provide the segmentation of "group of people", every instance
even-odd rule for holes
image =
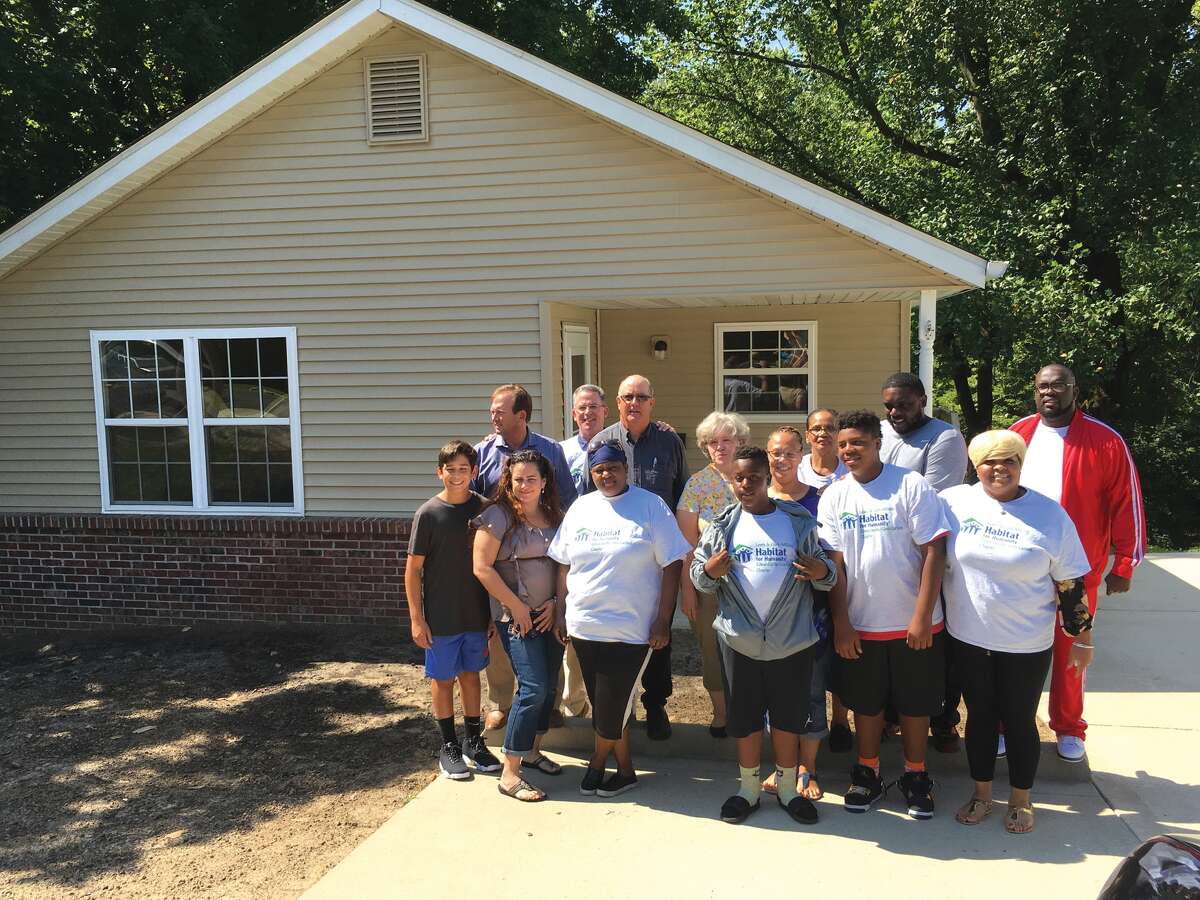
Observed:
[[[671,622],[678,601],[696,633],[712,708],[711,735],[736,740],[740,787],[719,807],[722,820],[738,824],[757,810],[766,792],[798,823],[815,824],[823,794],[816,764],[823,739],[834,753],[858,749],[843,801],[847,812],[866,812],[886,793],[878,753],[885,734],[898,730],[905,765],[894,781],[912,818],[929,819],[935,806],[925,749],[957,752],[959,698],[967,707],[965,743],[974,790],[955,815],[966,826],[990,815],[996,758],[1007,756],[1010,789],[1005,829],[1024,834],[1035,827],[1031,793],[1041,750],[1035,712],[1047,672],[1051,672],[1051,722],[1060,756],[1073,762],[1084,758],[1083,675],[1095,652],[1097,592],[1102,578],[1109,594],[1125,591],[1144,550],[1140,490],[1132,457],[1117,432],[1077,409],[1078,387],[1069,368],[1051,364],[1034,378],[1035,415],[966,443],[954,426],[927,416],[925,388],[913,374],[897,373],[882,386],[883,421],[871,411],[813,410],[803,425],[775,428],[763,449],[750,445],[750,426],[737,412],[715,411],[698,424],[695,437],[709,464],[689,476],[683,442],[672,427],[653,418],[654,389],[644,376],[628,376],[617,391],[618,421],[606,427],[608,404],[599,386],[583,385],[572,396],[577,434],[560,443],[528,429],[533,400],[520,385],[501,385],[491,399],[493,434],[475,446],[454,440],[439,451],[437,473],[444,487],[414,517],[405,580],[415,642],[424,649],[442,743],[440,769],[450,779],[499,770],[499,791],[527,803],[547,797],[526,775],[560,775],[561,767],[540,751],[541,738],[566,711],[591,714],[596,742],[579,787],[586,796],[614,797],[638,786],[628,735],[640,681],[648,738],[670,738]],[[500,760],[482,741],[483,726],[506,726]],[[458,742],[452,701],[457,680],[465,719],[465,743]],[[776,766],[765,780],[759,770],[764,734],[769,734]],[[493,711],[482,721],[480,672],[486,668]],[[969,463],[979,480],[965,484]]]

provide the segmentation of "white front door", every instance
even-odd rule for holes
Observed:
[[[586,326],[564,323],[562,327],[563,391],[564,415],[564,436],[570,436],[576,431],[571,415],[573,391],[579,386],[592,381],[592,357],[590,328]]]

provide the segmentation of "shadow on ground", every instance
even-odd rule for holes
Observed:
[[[94,877],[135,869],[144,855],[156,850],[208,844],[224,835],[245,830],[324,795],[343,795],[394,783],[431,765],[437,750],[413,645],[389,635],[309,638],[259,635],[240,640],[189,639],[83,644],[0,660],[0,871],[0,880],[13,885],[76,888]]]

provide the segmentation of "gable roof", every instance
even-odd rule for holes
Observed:
[[[230,132],[394,24],[400,24],[672,152],[865,239],[937,270],[964,288],[981,286],[1004,273],[1008,263],[990,262],[790,174],[411,0],[352,0],[60,194],[0,235],[0,278],[94,218],[108,210],[159,176]]]

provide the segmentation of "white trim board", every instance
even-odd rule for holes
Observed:
[[[1008,263],[989,262],[770,165],[411,0],[353,0],[103,166],[0,235],[0,277],[89,220],[118,203],[149,180],[245,122],[249,118],[395,22],[673,152],[868,240],[945,274],[964,287],[979,287],[1003,274]]]

